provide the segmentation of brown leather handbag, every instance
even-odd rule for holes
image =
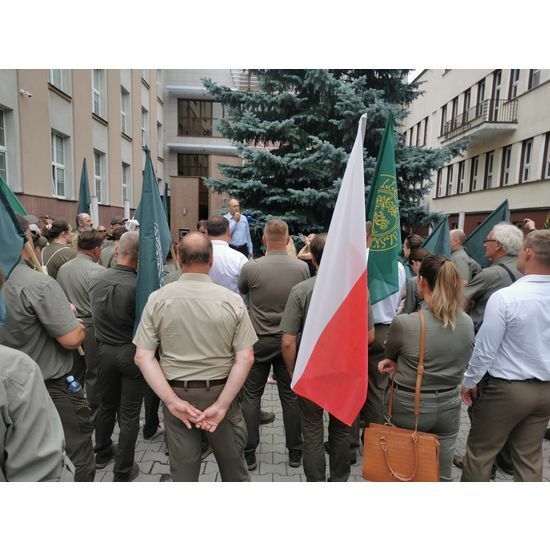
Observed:
[[[435,435],[418,431],[421,385],[424,368],[425,318],[421,309],[419,315],[421,323],[420,349],[415,392],[415,429],[411,430],[396,427],[391,424],[392,407],[394,391],[394,378],[392,378],[388,408],[387,423],[383,425],[371,423],[364,431],[364,447],[363,478],[369,481],[390,482],[403,482],[407,481],[424,482],[440,482],[439,453],[439,440]]]

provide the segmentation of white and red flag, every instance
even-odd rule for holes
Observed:
[[[349,426],[353,423],[365,401],[367,392],[368,360],[368,323],[365,197],[363,155],[363,141],[366,125],[366,114],[360,120],[356,139],[349,158],[331,222],[304,329],[292,381],[292,387],[295,393],[312,401]]]

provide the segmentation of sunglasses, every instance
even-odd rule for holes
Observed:
[[[486,239],[488,238],[484,239],[484,243],[493,242],[498,242],[498,240],[494,239]]]

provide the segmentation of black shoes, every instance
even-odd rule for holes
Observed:
[[[144,425],[143,432],[143,437],[145,440],[149,440],[153,438],[157,433],[160,429],[160,425],[157,424],[157,425],[152,428],[145,426]]]
[[[138,464],[134,462],[134,463],[130,472],[130,473],[125,476],[121,476],[115,475],[113,479],[113,482],[130,482],[137,478],[140,474],[140,470]]]
[[[550,440],[550,428],[547,428],[545,432],[544,439],[546,440]]]
[[[272,423],[275,419],[275,414],[271,412],[264,411],[260,411],[260,424],[262,425]]]
[[[100,470],[105,468],[114,458],[117,450],[117,446],[113,444],[109,450],[101,454],[96,454],[95,460],[96,466],[96,470]]]
[[[249,471],[253,471],[257,469],[257,462],[255,453],[251,453],[253,454],[245,454],[245,458],[247,465],[248,472]]]
[[[289,451],[289,466],[295,468],[301,467],[300,466],[302,462],[302,451],[300,450],[296,450],[292,449],[290,450]]]

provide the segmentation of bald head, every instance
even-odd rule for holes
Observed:
[[[450,231],[450,239],[451,251],[453,251],[463,247],[465,242],[466,238],[465,232],[459,229],[455,229]]]
[[[187,272],[204,273],[208,274],[213,263],[213,249],[211,241],[204,235],[198,232],[193,232],[182,238],[178,246],[178,250],[181,267],[183,272]]]
[[[139,232],[135,231],[131,232],[126,232],[121,235],[118,246],[118,263],[125,265],[131,262],[137,265],[139,244]]]

